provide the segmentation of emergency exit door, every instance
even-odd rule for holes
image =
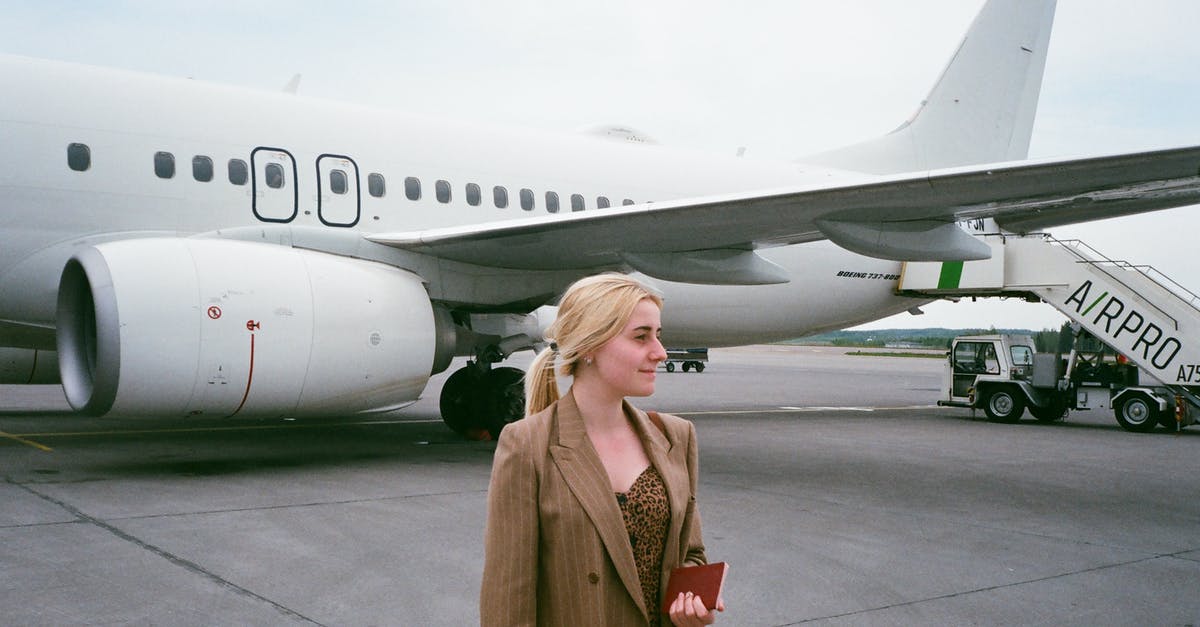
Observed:
[[[298,193],[296,163],[292,155],[285,150],[277,148],[261,147],[255,149],[251,155],[253,177],[252,182],[252,209],[258,219],[269,222],[289,222],[296,217],[298,209]]]
[[[317,159],[318,192],[317,196],[318,206],[318,216],[321,222],[328,226],[353,226],[359,221],[361,199],[360,195],[358,166],[352,159],[343,155],[323,154]]]

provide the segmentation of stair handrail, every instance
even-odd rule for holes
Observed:
[[[1145,264],[1134,264],[1128,261],[1108,259],[1105,255],[1081,240],[1076,239],[1060,240],[1047,236],[1050,241],[1075,248],[1084,248],[1092,255],[1099,259],[1089,259],[1084,255],[1077,255],[1089,263],[1109,263],[1122,268],[1136,270],[1193,307],[1200,311],[1200,296],[1151,265]]]
[[[1080,239],[1059,240],[1045,234],[1047,240],[1061,246],[1079,258],[1082,263],[1086,263],[1102,271],[1111,278],[1136,294],[1137,291],[1112,273],[1108,272],[1103,266],[1108,265],[1125,270],[1134,270],[1195,310],[1200,311],[1200,296],[1152,266],[1145,264],[1134,264],[1128,261],[1111,259]],[[1150,304],[1177,323],[1174,318],[1152,303]]]

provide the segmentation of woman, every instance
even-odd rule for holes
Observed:
[[[546,333],[551,345],[536,357],[526,377],[526,418],[506,426],[498,441],[489,490],[485,561],[480,605],[482,625],[664,625],[661,596],[673,567],[706,563],[695,499],[697,480],[697,446],[693,424],[675,416],[647,414],[626,403],[625,397],[653,394],[657,365],[668,357],[659,339],[661,298],[633,279],[613,273],[581,279],[566,290],[555,321]],[[710,609],[689,593],[672,600],[668,620],[677,625],[711,625],[724,603]],[[569,393],[560,399],[556,379],[556,361],[561,375],[574,377]]]

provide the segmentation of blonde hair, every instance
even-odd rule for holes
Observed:
[[[536,356],[525,377],[526,417],[537,413],[560,398],[556,376],[575,376],[580,358],[598,349],[621,332],[631,317],[638,303],[649,298],[660,310],[663,305],[661,297],[641,283],[625,275],[613,273],[607,273],[579,279],[567,289],[560,302],[556,319],[546,331],[544,338],[552,344]],[[555,367],[556,357],[558,364],[557,373]]]

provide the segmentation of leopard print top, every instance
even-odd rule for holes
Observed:
[[[651,465],[637,478],[627,493],[615,493],[624,518],[635,560],[645,602],[651,617],[650,625],[656,627],[660,624],[659,599],[660,578],[665,541],[670,519],[670,510],[665,484],[656,469]]]

